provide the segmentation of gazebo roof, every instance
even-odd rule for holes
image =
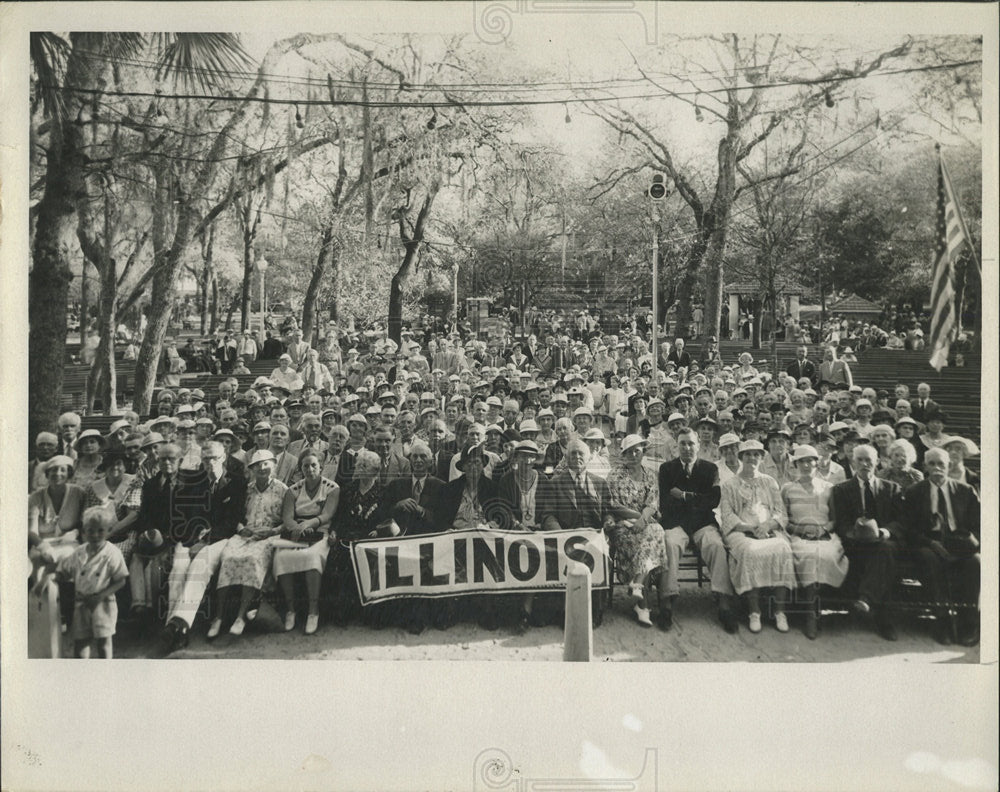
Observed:
[[[729,294],[746,295],[760,294],[762,290],[761,284],[753,282],[734,282],[724,286],[724,291]],[[805,288],[799,284],[792,281],[782,283],[778,282],[778,288],[779,294],[790,295],[796,294],[800,295],[806,292]]]
[[[828,310],[838,313],[853,313],[878,314],[882,312],[882,307],[854,293],[851,293],[842,299],[830,305]]]

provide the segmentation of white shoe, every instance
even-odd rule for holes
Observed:
[[[222,624],[222,620],[217,618],[218,619],[213,620],[210,626],[206,637],[210,640],[216,638],[220,633]]]
[[[789,631],[789,627],[786,615],[784,612],[775,614],[775,623],[777,631],[784,633]]]
[[[314,614],[309,614],[306,621],[304,633],[308,635],[314,634],[318,627],[318,615]]]
[[[245,627],[245,623],[244,619],[237,617],[231,626],[229,632],[231,635],[238,636],[242,635]]]
[[[290,631],[294,629],[296,620],[296,614],[294,611],[290,611],[285,614],[284,627],[285,631]]]
[[[258,614],[258,609],[254,609],[248,610],[246,614],[245,621],[248,622],[254,621]]]
[[[751,633],[757,633],[761,632],[762,628],[761,615],[758,613],[751,613],[749,616],[749,629]]]
[[[638,604],[633,607],[638,621],[642,626],[651,627],[653,626],[649,609],[640,607]]]
[[[642,584],[633,584],[635,583],[629,585],[629,595],[639,600],[642,600],[644,596],[644,588]]]

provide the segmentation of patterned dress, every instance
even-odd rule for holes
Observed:
[[[636,529],[630,525],[631,521],[626,521],[615,532],[616,562],[622,573],[631,581],[658,567],[666,567],[668,559],[662,526],[655,522],[649,522],[644,528]],[[613,504],[640,512],[650,507],[658,510],[659,497],[657,475],[645,467],[641,467],[642,481],[635,481],[624,466],[615,466],[607,479]]]
[[[730,551],[730,573],[735,590],[739,595],[754,589],[774,586],[794,588],[796,579],[791,548],[784,532],[780,531],[767,538],[753,538],[735,528],[738,523],[758,525],[774,519],[783,530],[788,521],[777,483],[772,477],[758,472],[752,479],[734,476],[722,485],[720,509],[720,521],[725,542]]]
[[[817,583],[837,587],[843,583],[848,570],[848,561],[839,537],[832,531],[833,522],[830,516],[831,483],[814,477],[808,487],[797,481],[788,482],[780,491],[788,514],[788,532],[798,584],[805,586]],[[817,527],[822,530],[821,538],[805,538],[801,533],[811,533]]]
[[[910,467],[900,470],[890,467],[877,472],[878,478],[898,484],[904,491],[909,487],[923,480],[924,476],[921,472]]]
[[[85,498],[85,508],[97,506],[108,510],[114,517],[116,521],[123,519],[130,511],[125,502],[127,497],[131,490],[135,475],[123,474],[122,479],[114,490],[110,490],[105,477],[96,480],[87,488]],[[121,552],[127,565],[129,564],[137,536],[133,530],[129,530],[124,536],[118,536],[111,540]]]
[[[314,535],[294,540],[299,542],[308,543],[299,548],[285,547],[276,550],[273,561],[273,572],[275,576],[300,572],[315,571],[322,573],[325,568],[329,549],[326,531],[317,531]],[[326,478],[321,478],[316,492],[311,497],[307,491],[304,479],[292,485],[289,490],[295,496],[295,508],[294,517],[297,522],[319,517],[328,498],[339,491],[339,485]]]
[[[262,587],[271,563],[274,547],[274,537],[279,533],[282,521],[282,501],[287,488],[282,482],[272,478],[265,490],[261,492],[255,482],[249,485],[247,493],[245,526],[254,532],[254,536],[247,538],[237,534],[229,539],[221,557],[218,588],[235,585],[245,586],[258,589]]]

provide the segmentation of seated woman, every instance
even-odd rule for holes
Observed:
[[[800,445],[795,450],[792,460],[799,477],[785,484],[780,491],[788,516],[787,530],[798,584],[805,591],[805,601],[811,605],[807,612],[804,633],[811,641],[817,637],[818,625],[818,585],[839,587],[847,575],[848,563],[840,538],[832,531],[833,521],[830,515],[831,483],[814,476],[820,455],[811,445]]]
[[[896,434],[894,429],[887,424],[879,424],[873,428],[870,436],[871,442],[878,452],[878,470],[882,470],[891,466],[889,450],[892,444],[896,439]]]
[[[741,466],[739,474],[721,486],[720,522],[725,542],[730,551],[731,577],[736,593],[747,595],[750,631],[756,633],[762,630],[760,596],[762,589],[773,588],[776,629],[780,632],[788,632],[788,625],[784,605],[795,578],[791,549],[784,530],[787,518],[776,480],[758,471],[765,454],[762,444],[756,441],[743,441],[739,451]]]
[[[262,588],[270,566],[274,549],[274,539],[282,526],[282,508],[287,487],[274,477],[274,456],[269,450],[257,450],[251,457],[249,467],[253,480],[247,487],[246,521],[230,539],[222,553],[217,587],[220,597],[218,615],[211,623],[207,636],[211,640],[220,633],[223,615],[236,589],[240,588],[240,598],[237,615],[229,630],[230,634],[240,636],[245,628],[247,612],[254,595]]]
[[[108,541],[116,544],[128,566],[135,541],[135,535],[131,528],[138,515],[138,509],[126,504],[126,497],[131,489],[135,476],[125,473],[126,459],[124,453],[110,452],[105,454],[98,472],[104,474],[87,487],[85,497],[85,508],[98,507],[105,509],[113,517],[109,530]]]
[[[308,613],[304,633],[310,635],[316,632],[318,625],[320,586],[329,550],[328,538],[331,521],[339,502],[340,486],[321,475],[321,460],[315,452],[307,451],[298,459],[298,469],[303,478],[288,488],[283,497],[282,512],[283,529],[281,538],[299,546],[279,546],[274,555],[271,569],[285,596],[286,612],[284,625],[286,632],[294,629],[296,617],[294,606],[294,575],[304,573],[308,597]]]
[[[335,624],[344,625],[354,619],[360,618],[362,611],[351,558],[351,546],[356,541],[374,536],[380,517],[380,506],[382,490],[378,480],[381,463],[378,454],[365,448],[357,453],[352,477],[341,489],[335,522],[326,541],[333,550],[333,558],[324,576],[332,590],[330,616]]]
[[[89,429],[83,431],[76,440],[75,447],[77,454],[73,483],[85,490],[90,483],[98,478],[98,470],[102,461],[102,452],[107,446],[106,440],[97,429]]]
[[[641,464],[647,441],[639,435],[628,435],[621,443],[621,463],[613,468],[608,478],[612,501],[620,518],[612,530],[615,547],[615,559],[619,570],[628,579],[630,593],[636,600],[634,611],[639,624],[645,627],[652,626],[648,598],[654,576],[661,578],[656,580],[661,596],[665,596],[668,558],[662,528],[658,521],[659,495],[657,475]]]
[[[565,468],[565,463],[563,459],[567,445],[574,433],[574,427],[571,419],[564,417],[556,420],[554,429],[556,441],[547,445],[544,454],[543,467],[546,474],[550,475],[557,469]]]
[[[468,529],[486,526],[489,521],[487,509],[495,501],[496,487],[493,481],[484,474],[485,451],[482,443],[464,448],[456,465],[460,473],[459,477],[448,483],[443,495],[447,505],[442,519],[444,524],[450,525],[455,529]],[[485,594],[465,598],[476,612],[479,625],[485,629],[492,631],[499,628],[496,595]],[[439,630],[448,627],[454,620],[457,603],[451,598],[442,598],[436,605],[433,619]],[[411,622],[409,631],[416,632],[419,624]]]
[[[40,593],[51,580],[51,574],[45,570],[73,554],[79,543],[79,536],[86,492],[80,487],[67,482],[74,472],[74,462],[69,456],[55,455],[44,464],[48,485],[33,492],[28,498],[28,548],[33,567],[32,577],[36,591]],[[71,583],[60,583],[62,620],[65,625],[71,623],[74,600]]]
[[[980,489],[981,481],[979,475],[965,467],[964,461],[968,457],[978,456],[980,452],[978,447],[974,441],[958,436],[951,436],[943,446],[949,456],[948,478],[967,484],[973,488],[977,495],[981,495]]]
[[[923,480],[924,475],[913,467],[917,457],[917,453],[912,444],[907,440],[900,438],[890,443],[888,447],[888,464],[878,469],[877,476],[884,480],[896,483],[904,490],[913,485]]]

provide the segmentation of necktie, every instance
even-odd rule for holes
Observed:
[[[423,479],[415,479],[413,485],[413,499],[419,502],[420,497],[422,493]]]
[[[864,499],[865,497],[864,513],[865,517],[874,519],[876,516],[874,499],[874,495],[869,481],[865,478],[864,483]]]
[[[950,531],[950,524],[948,518],[947,502],[945,498],[944,486],[939,486],[937,497],[937,513],[940,519],[940,525],[943,533]]]

